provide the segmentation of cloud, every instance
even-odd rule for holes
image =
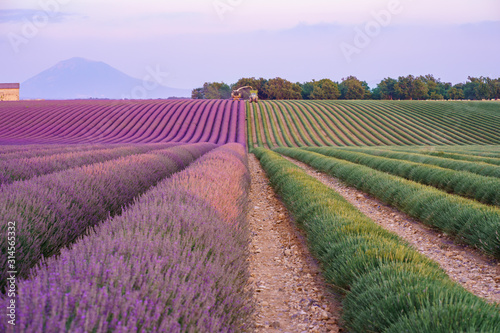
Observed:
[[[23,22],[27,20],[31,20],[35,17],[41,16],[48,17],[51,22],[56,22],[56,23],[65,21],[68,19],[77,17],[80,15],[70,13],[60,12],[46,12],[41,10],[29,9],[10,9],[6,10],[0,10],[0,23],[14,23]]]

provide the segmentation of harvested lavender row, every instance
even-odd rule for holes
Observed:
[[[0,184],[10,184],[16,181],[29,179],[34,177],[72,168],[106,161],[126,156],[145,153],[157,149],[164,149],[178,144],[148,144],[107,149],[72,152],[31,158],[23,158],[0,161]]]
[[[245,218],[249,177],[244,147],[238,144],[228,144],[205,155],[185,170],[165,180],[141,197],[121,215],[102,223],[87,236],[81,239],[70,249],[62,249],[60,256],[51,258],[34,270],[31,279],[19,282],[18,319],[15,329],[19,332],[65,331],[70,332],[227,332],[244,331],[251,311],[245,289],[248,278],[246,259],[248,237]],[[5,321],[0,321],[0,329],[9,330],[6,326]],[[0,305],[4,307],[6,300],[1,299]]]
[[[56,253],[60,248],[69,244],[84,233],[88,228],[109,217],[121,212],[122,206],[129,204],[133,199],[164,178],[186,166],[199,156],[215,147],[214,144],[197,144],[168,148],[162,152],[138,155],[59,172],[16,183],[0,188],[0,221],[16,221],[17,237],[16,259],[18,276],[23,278],[42,256],[47,257]],[[0,262],[1,267],[7,267],[7,236],[0,240],[1,257]],[[7,271],[3,269],[0,273],[0,288],[5,287]],[[6,234],[7,223],[3,223],[0,227],[2,234]],[[184,150],[189,150],[194,153],[186,155]]]

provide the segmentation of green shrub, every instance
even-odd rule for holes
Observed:
[[[408,317],[404,317],[398,322],[387,329],[385,333],[402,333],[406,332],[411,333],[431,332],[436,333],[463,332],[472,333],[478,332],[491,333],[500,332],[500,312],[486,311],[483,304],[474,304],[465,306],[461,303],[458,304],[451,304],[447,306],[437,305],[432,307],[426,308],[414,313]]]

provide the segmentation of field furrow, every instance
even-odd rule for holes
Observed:
[[[498,129],[500,125],[500,119],[486,109],[486,104],[477,103],[475,107],[475,113],[470,115],[460,108],[460,102],[430,103],[419,101],[295,101],[262,101],[267,107],[268,113],[271,108],[278,111],[278,126],[281,122],[286,131],[282,130],[283,142],[290,141],[295,147],[314,146],[346,145],[351,146],[438,145],[447,145],[500,144],[500,135]],[[267,131],[272,132],[272,126],[265,130],[262,122],[252,125],[261,127],[262,141],[264,144]],[[276,140],[276,146],[280,146]],[[248,106],[255,108],[259,106]]]

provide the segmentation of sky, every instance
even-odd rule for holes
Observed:
[[[233,83],[242,77],[284,78],[294,82],[303,82],[325,78],[340,81],[351,74],[368,82],[373,89],[385,77],[432,74],[443,81],[455,83],[465,82],[468,76],[481,76],[500,77],[500,1],[494,0],[252,0],[0,0],[0,54],[3,66],[0,70],[0,82],[22,82],[63,60],[78,57],[104,62],[129,75],[141,79],[147,77],[152,69],[161,70],[166,78],[163,83],[170,87],[191,89],[202,86],[204,82],[220,82]]]

